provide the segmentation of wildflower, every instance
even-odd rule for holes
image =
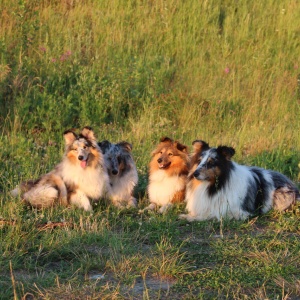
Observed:
[[[61,55],[60,60],[60,61],[64,61],[73,53],[69,50],[67,51],[63,54]]]
[[[67,56],[69,56],[73,53],[69,50],[67,51],[66,51],[64,55]]]
[[[56,62],[56,58],[52,58],[51,61],[51,62],[55,63],[53,62]]]
[[[41,46],[39,47],[40,51],[45,52],[46,52],[46,48],[43,46]]]
[[[229,67],[226,67],[224,71],[227,75],[230,71]]]

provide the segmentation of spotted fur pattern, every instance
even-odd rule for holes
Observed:
[[[137,170],[132,154],[132,145],[129,143],[124,141],[115,144],[108,141],[107,139],[99,143],[99,145],[104,155],[105,165],[107,169],[109,177],[110,189],[108,196],[114,205],[120,208],[129,207],[137,207],[137,202],[133,195],[134,189],[138,182],[138,175]]]
[[[73,130],[68,130],[64,132],[65,148],[65,152],[62,161],[50,172],[40,177],[38,180],[21,183],[17,188],[12,191],[12,195],[16,196],[20,195],[24,201],[34,207],[40,208],[52,206],[59,203],[63,205],[71,204],[90,212],[93,209],[89,200],[97,200],[104,195],[109,188],[109,181],[102,153],[97,143],[93,130],[89,127],[84,127],[78,136]]]

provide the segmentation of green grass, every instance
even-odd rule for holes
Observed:
[[[60,161],[63,151],[63,131],[69,128],[93,127],[99,140],[106,139],[113,141],[127,140],[132,143],[139,174],[137,193],[140,207],[146,206],[147,167],[152,151],[161,136],[169,136],[191,146],[193,139],[203,139],[212,145],[225,144],[235,147],[237,162],[278,170],[299,184],[300,176],[300,127],[299,42],[300,12],[296,0],[236,1],[223,0],[201,1],[142,1],[67,0],[63,1],[13,1],[3,0],[0,5],[0,218],[1,225],[0,262],[0,299],[20,299],[31,294],[38,299],[294,299],[300,294],[299,267],[299,211],[280,214],[275,212],[243,222],[228,220],[187,223],[176,218],[185,206],[176,207],[166,215],[149,214],[139,215],[136,210],[119,211],[108,204],[99,203],[92,214],[73,208],[56,208],[40,211],[28,208],[10,196],[9,191],[24,179],[35,178],[49,171]],[[53,228],[55,222],[63,222],[64,226]]]

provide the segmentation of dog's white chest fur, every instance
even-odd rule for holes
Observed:
[[[208,195],[208,190],[209,182],[205,181],[200,184],[195,190],[188,188],[186,198],[187,205],[186,208],[192,218],[193,217],[198,220],[205,220],[213,218],[220,219],[223,217],[238,219],[245,219],[251,214],[243,209],[242,204],[248,189],[254,179],[253,178],[247,167],[241,166],[234,163],[235,166],[235,170],[231,172],[229,180],[225,187],[212,196]],[[271,207],[271,190],[263,208],[263,212],[268,211]],[[264,176],[268,176],[267,172]]]
[[[88,197],[96,200],[103,196],[104,191],[108,185],[108,175],[102,170],[98,168],[102,168],[99,166],[96,168],[90,168],[82,169],[79,165],[74,165],[65,162],[65,163],[61,171],[61,175],[64,181],[68,184],[72,185],[76,185],[81,192],[82,192]],[[78,168],[81,168],[79,171]]]
[[[138,177],[137,173],[135,169],[133,169],[125,175],[120,177],[118,176],[112,176],[110,179],[110,184],[111,184],[109,196],[111,197],[113,201],[115,200],[117,201],[130,199],[133,190],[138,181]]]
[[[178,176],[169,176],[166,172],[162,170],[158,170],[150,174],[149,180],[150,182],[148,188],[148,193],[150,202],[155,204],[161,206],[168,204],[172,199],[175,193],[184,189],[185,187],[185,181],[182,177]]]

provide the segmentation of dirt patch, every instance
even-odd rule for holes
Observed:
[[[143,299],[143,295],[155,295],[160,294],[166,296],[169,294],[170,289],[177,281],[174,279],[154,278],[156,277],[146,278],[139,277],[135,279],[134,284],[128,285],[122,284],[120,287],[123,295],[128,295],[132,299]],[[94,280],[100,284],[107,284],[120,285],[120,283],[114,278],[112,274],[100,273],[90,273],[88,276],[89,281],[93,282]]]
[[[163,279],[149,278],[149,279],[142,280],[144,279],[137,279],[132,289],[134,294],[138,293],[139,294],[144,294],[142,293],[147,290],[156,291],[160,291],[158,290],[165,291],[169,291],[169,289],[177,282],[174,280],[167,280]]]

